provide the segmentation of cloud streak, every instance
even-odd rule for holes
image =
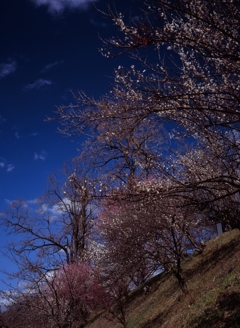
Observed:
[[[96,0],[30,0],[38,7],[44,5],[48,7],[48,12],[52,14],[57,14],[61,13],[65,10],[68,9],[85,9],[89,4],[98,1]]]
[[[10,61],[12,62],[4,63],[0,63],[0,78],[3,78],[15,72],[17,67],[16,61]]]
[[[51,80],[40,79],[36,80],[36,81],[29,84],[25,86],[25,89],[30,90],[38,89],[36,90],[38,90],[43,87],[47,85],[52,85],[52,81]]]
[[[0,163],[0,169],[3,169],[7,171],[5,172],[11,172],[15,169],[15,165],[13,164],[6,164],[6,161],[3,159]]]
[[[34,160],[40,160],[45,161],[47,157],[47,155],[45,151],[41,151],[40,153],[35,152],[34,155]]]
[[[49,64],[45,66],[41,72],[44,73],[48,71],[54,67],[59,65],[63,64],[63,60],[59,61],[57,61]]]
[[[12,164],[8,164],[6,170],[8,172],[10,172],[14,170],[15,168],[16,167]]]

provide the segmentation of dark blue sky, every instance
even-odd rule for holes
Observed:
[[[44,123],[46,116],[53,116],[54,106],[72,103],[73,99],[70,91],[84,90],[87,94],[97,97],[108,91],[115,67],[119,65],[126,65],[128,59],[123,57],[109,60],[101,56],[98,50],[102,44],[98,36],[107,37],[114,34],[114,28],[111,22],[93,8],[93,3],[101,8],[105,8],[109,0],[0,0],[0,7],[0,212],[7,207],[7,202],[19,197],[30,201],[41,196],[46,186],[48,176],[61,168],[65,162],[77,155],[76,149],[78,145],[69,138],[64,137],[56,132],[57,123]],[[115,5],[123,12],[130,4],[128,0],[116,0]],[[1,230],[0,235],[0,247],[7,238],[6,234]]]
[[[98,37],[98,33],[103,37],[112,35],[113,29],[112,23],[92,7],[94,1],[84,0],[0,0],[0,7],[0,123],[0,208],[4,207],[6,199],[11,200],[17,197],[31,199],[40,196],[44,188],[48,175],[62,167],[63,162],[75,156],[77,144],[55,132],[58,124],[43,122],[47,115],[52,115],[55,105],[68,104],[73,101],[70,91],[84,90],[88,94],[96,97],[108,91],[114,69],[125,61],[123,57],[108,60],[102,57],[98,50],[102,43]],[[106,8],[107,0],[99,0],[94,3],[102,8]],[[127,2],[120,0],[119,4],[123,9]]]

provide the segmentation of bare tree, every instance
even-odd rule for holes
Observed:
[[[52,270],[59,261],[61,267],[63,263],[75,263],[87,261],[87,255],[90,245],[91,233],[94,222],[94,205],[93,201],[94,187],[93,182],[86,176],[78,177],[75,171],[69,176],[61,188],[55,178],[51,177],[47,192],[42,199],[31,202],[20,200],[13,201],[10,205],[10,209],[1,215],[1,224],[5,226],[9,233],[19,236],[8,245],[10,251],[15,255],[20,257],[23,264],[26,257],[26,266],[29,266],[29,259],[35,257],[36,264],[41,265],[46,268],[50,265],[49,269]],[[49,264],[52,263],[53,267]]]

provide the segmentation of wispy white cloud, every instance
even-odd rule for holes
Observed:
[[[52,14],[58,14],[63,12],[64,10],[69,9],[85,9],[89,4],[98,1],[96,0],[31,0],[37,7],[44,5],[48,7],[48,12]]]
[[[24,89],[31,90],[36,89],[38,90],[43,87],[47,85],[52,85],[52,81],[51,80],[39,79],[34,82],[32,82],[24,87],[26,88]]]
[[[10,172],[14,170],[15,168],[16,167],[12,164],[8,164],[6,170],[8,172]]]
[[[44,67],[41,72],[44,73],[48,71],[54,67],[59,65],[63,64],[63,60],[59,61],[57,61],[49,64]]]
[[[76,210],[76,203],[73,204],[68,198],[63,198],[62,201],[57,203],[53,205],[50,205],[46,203],[41,204],[41,205],[38,210],[38,213],[44,213],[48,214],[51,221],[55,221],[60,219],[60,217],[66,213],[66,208],[67,206],[70,210],[71,207],[75,207]]]
[[[37,198],[33,199],[27,201],[29,205],[30,204],[38,204],[39,203],[39,199]]]
[[[39,207],[39,212],[42,213],[48,213],[54,218],[58,217],[57,216],[62,214],[63,213],[62,209],[60,205],[60,204],[61,203],[50,206],[47,204],[42,204],[40,208]]]
[[[37,198],[33,199],[27,200],[16,199],[18,200],[15,199],[13,200],[8,199],[4,199],[5,203],[8,205],[12,205],[17,202],[20,202],[22,207],[32,209],[30,210],[34,210],[35,208],[34,206],[39,204],[39,199]]]
[[[17,139],[20,139],[20,136],[18,132],[14,132],[16,133],[14,134]]]
[[[46,151],[42,151],[39,153],[35,152],[34,155],[34,160],[40,160],[45,161],[47,157],[47,155]]]
[[[3,78],[10,74],[14,73],[16,70],[17,66],[16,61],[8,61],[10,62],[0,63],[0,78]]]
[[[15,169],[15,165],[13,164],[8,164],[6,158],[5,160],[2,156],[0,159],[0,169],[2,169],[7,172],[10,172],[14,170]]]

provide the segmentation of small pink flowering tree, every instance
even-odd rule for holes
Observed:
[[[87,320],[92,312],[103,306],[106,299],[106,295],[104,290],[100,285],[98,280],[94,275],[90,265],[81,263],[82,264],[72,264],[64,266],[54,274],[52,278],[46,283],[46,296],[48,304],[50,304],[51,311],[55,312],[54,318],[58,317],[58,321],[60,321],[63,326],[68,324],[68,327],[79,327],[79,324]]]
[[[14,290],[10,293],[9,291],[1,295],[6,301],[6,309],[0,319],[0,323],[5,327],[31,328],[33,327],[40,328],[44,327],[53,328],[78,328],[85,324],[92,312],[105,308],[108,300],[107,295],[100,283],[100,279],[96,277],[90,265],[81,263],[83,264],[72,264],[64,266],[56,271],[44,276],[39,277],[38,281],[33,282],[20,291]]]

